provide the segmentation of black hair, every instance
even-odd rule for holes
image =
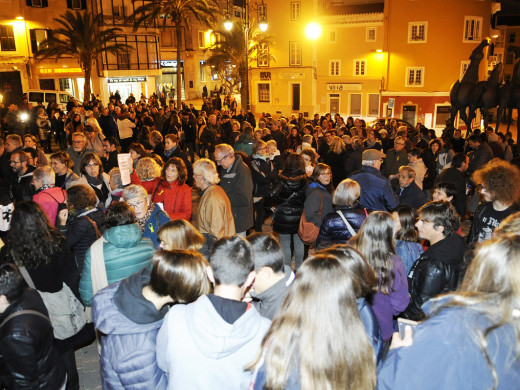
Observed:
[[[457,191],[456,187],[453,183],[447,182],[439,182],[434,186],[434,190],[436,189],[444,191],[448,197],[452,196],[453,197],[452,204],[454,203],[457,195]]]
[[[115,138],[111,136],[108,136],[102,141],[107,142],[111,145],[117,146],[117,142]]]
[[[470,141],[475,142],[482,143],[482,138],[480,137],[480,133],[479,135],[475,134],[471,135],[467,140],[469,143]]]
[[[107,208],[105,212],[105,228],[108,229],[117,226],[132,224],[136,222],[134,209],[125,202],[118,202],[112,202]]]
[[[418,148],[414,148],[412,149],[407,153],[412,156],[419,157],[421,154],[421,150]]]
[[[18,269],[16,265],[10,263],[0,264],[0,295],[6,296],[8,302],[11,303],[15,301],[20,298],[23,294],[24,284],[25,286],[24,280]]]
[[[462,164],[465,162],[467,157],[465,153],[461,152],[454,154],[452,158],[452,167],[457,168],[461,168]]]
[[[259,270],[263,267],[269,267],[276,273],[283,272],[284,262],[284,254],[279,242],[272,234],[262,233],[255,233],[247,237],[247,238],[251,245],[253,250],[253,257],[255,270]]]
[[[253,254],[251,245],[247,240],[239,236],[225,237],[215,242],[213,246],[210,258],[210,265],[212,269],[216,285],[227,285],[242,286],[247,280],[248,275],[254,270]]]

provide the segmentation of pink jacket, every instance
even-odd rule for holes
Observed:
[[[63,203],[66,199],[66,191],[60,188],[56,187],[52,187],[47,189],[46,189],[39,192],[33,196],[33,201],[37,203],[42,207],[46,214],[49,219],[50,224],[55,227],[55,223],[58,207],[58,203]]]

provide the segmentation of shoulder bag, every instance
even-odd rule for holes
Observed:
[[[298,234],[304,244],[309,245],[313,245],[318,237],[320,227],[319,229],[314,223],[307,221],[305,214],[305,210],[304,208],[300,221],[300,226],[299,224]],[[322,215],[322,207],[323,201],[321,191],[320,192],[320,205],[319,214]]]
[[[68,285],[64,283],[61,290],[54,293],[44,292],[37,290],[27,270],[24,266],[20,266],[19,270],[28,285],[39,293],[48,311],[50,320],[53,327],[54,336],[56,339],[63,340],[73,336],[79,332],[83,328],[87,321],[84,307],[72,292]]]
[[[337,212],[340,216],[344,222],[348,230],[351,235],[351,237],[353,237],[357,234],[356,233],[341,211],[339,210],[337,210]]]

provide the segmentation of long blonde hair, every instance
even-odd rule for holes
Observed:
[[[287,385],[289,376],[300,373],[301,390],[330,389],[351,389],[362,390],[374,389],[376,384],[375,363],[375,355],[360,317],[357,306],[354,282],[346,263],[329,254],[317,254],[309,258],[302,264],[279,312],[274,319],[269,330],[264,338],[260,352],[256,360],[248,368],[261,363],[263,354],[267,380],[264,389],[284,389]]]

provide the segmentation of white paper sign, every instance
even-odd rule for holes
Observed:
[[[118,165],[120,170],[122,185],[125,186],[131,183],[130,174],[131,174],[131,170],[133,163],[133,161],[130,155],[131,154],[118,154]]]

